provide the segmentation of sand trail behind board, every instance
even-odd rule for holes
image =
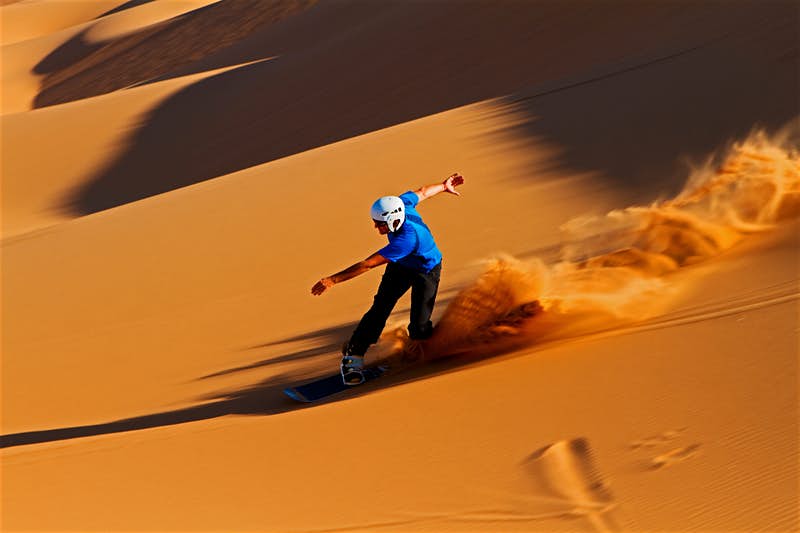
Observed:
[[[670,296],[680,289],[670,282],[669,275],[680,269],[718,256],[748,235],[767,232],[781,222],[797,218],[800,213],[800,158],[797,151],[798,122],[794,121],[771,137],[762,131],[756,131],[691,174],[684,189],[673,199],[656,202],[651,205],[611,211],[604,217],[585,217],[572,220],[563,225],[565,240],[561,261],[550,265],[536,259],[524,261],[502,256],[491,261],[476,282],[461,291],[447,308],[426,351],[428,357],[434,358],[455,352],[475,350],[477,344],[494,341],[497,337],[522,335],[534,342],[651,318],[663,310]]]

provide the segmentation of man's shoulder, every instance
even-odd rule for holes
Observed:
[[[413,191],[409,190],[401,194],[399,197],[407,207],[413,208],[419,203],[420,199],[418,195]]]

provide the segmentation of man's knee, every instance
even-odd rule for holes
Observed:
[[[367,313],[370,317],[379,317],[385,319],[391,314],[397,302],[397,300],[382,298],[376,295],[370,308]]]

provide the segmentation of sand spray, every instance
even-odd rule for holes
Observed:
[[[676,197],[646,205],[611,211],[603,217],[578,217],[561,227],[564,237],[559,261],[551,265],[537,259],[524,261],[502,253],[486,261],[483,273],[450,302],[436,327],[434,337],[426,343],[425,356],[431,358],[471,351],[486,351],[479,346],[501,342],[500,337],[522,336],[528,343],[600,330],[646,319],[656,315],[672,289],[669,275],[680,269],[717,256],[750,234],[767,231],[777,224],[800,215],[800,158],[797,147],[800,136],[800,119],[796,119],[773,136],[759,129],[692,170],[684,188]],[[413,348],[401,328],[388,329],[383,338],[401,351]]]

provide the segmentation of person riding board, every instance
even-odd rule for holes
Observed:
[[[443,192],[460,195],[455,188],[464,183],[464,178],[456,172],[442,182],[424,186],[397,196],[386,196],[375,201],[371,208],[371,214],[375,227],[380,235],[387,235],[389,243],[372,255],[335,274],[320,279],[311,289],[312,294],[320,295],[334,285],[353,278],[381,265],[387,265],[371,307],[362,318],[349,340],[343,345],[340,370],[344,384],[357,385],[363,382],[364,357],[369,346],[377,342],[389,316],[400,297],[411,288],[410,322],[408,328],[410,339],[421,340],[429,338],[433,332],[431,317],[439,285],[442,256],[429,229],[415,208],[421,202]]]

